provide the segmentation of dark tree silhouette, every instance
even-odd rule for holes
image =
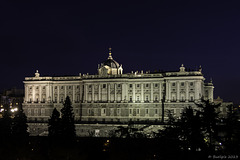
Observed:
[[[237,110],[235,110],[233,109],[233,105],[229,105],[228,107],[227,105],[228,110],[226,119],[224,120],[225,124],[224,130],[226,135],[225,134],[224,144],[223,144],[226,148],[226,152],[229,153],[239,153],[240,151],[240,122],[238,120],[238,115]]]
[[[182,142],[182,147],[186,150],[196,151],[198,149],[205,149],[204,141],[204,137],[202,133],[202,123],[200,117],[200,115],[198,111],[197,110],[195,115],[194,113],[194,110],[190,106],[186,108],[185,108],[178,123],[178,126],[180,131],[179,136]]]
[[[16,112],[14,118],[13,117],[12,129],[12,133],[13,137],[21,138],[21,140],[22,140],[26,139],[29,135],[28,131],[27,118],[24,112],[23,113],[22,104],[20,103],[18,111]]]
[[[219,122],[219,118],[218,114],[220,114],[215,110],[222,104],[214,104],[214,103],[207,100],[202,99],[201,103],[196,104],[200,109],[199,113],[202,120],[202,126],[203,132],[205,139],[206,142],[209,147],[210,151],[214,151],[214,147],[213,144],[219,140],[218,133],[217,123]]]
[[[69,96],[67,96],[65,101],[64,106],[61,110],[62,116],[61,124],[62,132],[62,136],[68,139],[74,139],[76,136],[76,132],[75,128],[74,119],[73,109],[71,105],[71,102]]]
[[[2,140],[6,140],[8,138],[12,136],[11,126],[12,122],[11,116],[10,107],[8,103],[6,103],[3,105],[4,109],[2,116],[2,118],[0,120],[0,124],[1,128],[0,131],[0,136]]]
[[[60,137],[62,132],[61,131],[61,123],[60,114],[55,107],[54,110],[53,110],[51,118],[49,119],[48,130],[49,134],[47,135],[52,138],[56,138]]]

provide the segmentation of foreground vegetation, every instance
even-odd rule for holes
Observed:
[[[112,133],[110,138],[84,138],[76,137],[74,121],[74,117],[69,97],[67,97],[60,114],[55,108],[49,120],[49,137],[29,137],[27,129],[27,118],[24,114],[21,105],[18,112],[14,113],[14,116],[10,114],[8,105],[5,105],[3,115],[0,121],[0,159],[17,160],[43,160],[98,159],[141,159],[145,160],[152,159],[216,159],[218,158],[239,159],[240,147],[240,123],[237,117],[236,112],[232,110],[232,106],[229,106],[228,114],[226,118],[220,119],[215,109],[220,106],[204,100],[200,103],[196,105],[200,108],[197,110],[187,106],[179,119],[177,119],[168,111],[168,120],[164,129],[152,134],[151,138],[145,135],[144,131],[134,128],[134,124],[130,124],[126,127],[120,127]]]

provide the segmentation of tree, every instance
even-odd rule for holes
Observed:
[[[196,111],[196,115],[192,107],[188,106],[190,107],[185,108],[178,123],[179,127],[180,133],[179,133],[181,141],[183,141],[182,146],[185,150],[189,150],[196,151],[197,149],[201,149],[205,148],[204,142],[204,138],[202,132],[202,123],[200,117],[200,115],[198,111]]]
[[[214,103],[207,100],[202,99],[201,103],[196,104],[200,109],[199,113],[201,118],[202,124],[203,133],[205,138],[205,140],[207,144],[210,148],[211,151],[215,150],[214,149],[213,144],[219,140],[218,133],[217,124],[219,121],[219,115],[218,117],[219,112],[216,112],[216,109],[222,104],[214,104]]]
[[[73,109],[71,105],[71,102],[69,96],[67,96],[65,101],[64,106],[61,110],[62,116],[61,124],[62,132],[62,136],[68,139],[72,139],[76,137],[76,132],[75,128],[74,119]]]
[[[0,132],[0,136],[4,142],[5,139],[11,137],[12,133],[11,128],[12,121],[11,116],[9,103],[6,103],[3,105],[4,109],[2,116],[2,118],[0,120],[0,125],[1,127]]]
[[[238,115],[237,110],[235,110],[233,109],[233,105],[229,105],[228,107],[227,105],[228,110],[226,119],[224,120],[225,122],[224,130],[226,135],[225,134],[224,144],[222,144],[226,147],[226,151],[229,153],[239,153],[240,151],[240,132],[240,122],[238,120]]]
[[[15,115],[13,119],[12,128],[12,135],[15,137],[21,138],[22,140],[27,138],[29,135],[28,130],[27,132],[28,127],[27,122],[27,118],[24,112],[23,113],[22,105],[20,102],[19,108]]]
[[[51,118],[49,119],[48,130],[49,133],[48,136],[53,138],[57,138],[61,136],[61,123],[60,114],[55,107],[54,110],[53,110]]]

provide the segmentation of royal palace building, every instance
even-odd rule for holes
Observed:
[[[23,106],[25,112],[28,118],[30,135],[47,135],[48,126],[48,121],[55,107],[59,112],[63,106],[63,102],[68,95],[72,103],[76,124],[76,131],[78,136],[88,136],[92,134],[96,136],[108,136],[109,132],[121,125],[127,125],[128,121],[138,122],[139,126],[144,126],[146,122],[161,122],[167,119],[166,111],[171,111],[175,117],[179,117],[184,108],[188,106],[196,107],[195,103],[199,102],[203,98],[213,101],[213,89],[214,87],[212,83],[205,83],[205,79],[203,76],[201,67],[197,70],[188,72],[182,64],[178,70],[173,72],[146,72],[140,71],[124,74],[122,65],[121,65],[113,59],[110,50],[108,59],[99,65],[97,75],[81,74],[74,76],[61,76],[57,77],[41,76],[37,70],[34,77],[26,77],[24,81],[25,95]],[[153,125],[152,129],[161,127],[161,125]]]

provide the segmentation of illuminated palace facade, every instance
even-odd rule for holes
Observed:
[[[59,112],[67,95],[70,97],[72,104],[76,122],[76,132],[78,136],[90,136],[90,134],[98,136],[107,136],[111,130],[116,129],[119,125],[126,126],[128,121],[138,122],[139,126],[144,126],[144,122],[160,122],[167,117],[166,111],[169,110],[177,117],[179,117],[184,108],[188,106],[196,107],[194,102],[199,102],[202,97],[213,102],[213,89],[214,87],[212,83],[205,83],[201,68],[195,71],[186,71],[182,64],[177,72],[161,72],[157,73],[143,72],[135,72],[123,74],[123,67],[113,59],[110,51],[108,59],[100,65],[98,65],[98,74],[94,75],[85,74],[81,74],[74,76],[48,77],[40,76],[37,70],[34,77],[26,77],[24,81],[25,91],[25,96],[23,105],[24,111],[28,118],[30,135],[47,135],[48,126],[48,121],[55,107]],[[159,129],[157,125],[151,128]],[[162,115],[163,109],[165,114]]]

